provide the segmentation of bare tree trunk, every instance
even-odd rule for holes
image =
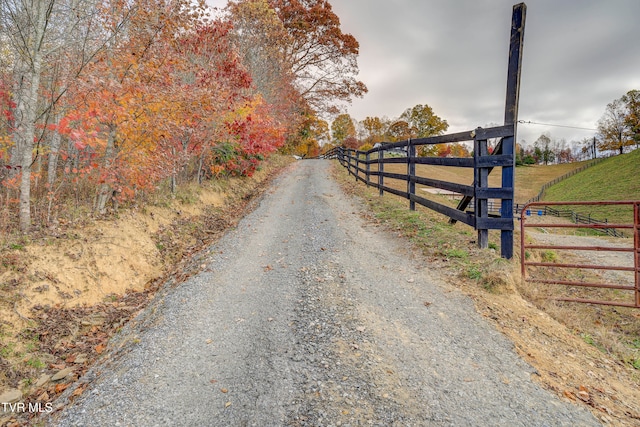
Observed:
[[[45,36],[50,17],[55,0],[41,0],[32,2],[1,2],[2,12],[0,16],[2,20],[3,33],[7,35],[12,48],[16,54],[16,85],[14,89],[15,115],[15,124],[14,137],[15,145],[12,155],[12,166],[19,165],[21,174],[20,183],[19,208],[19,222],[21,231],[28,232],[31,226],[31,166],[33,162],[33,150],[43,56],[43,51],[45,47]]]
[[[203,172],[204,162],[204,153],[202,153],[199,157],[197,171],[197,180],[199,185],[202,185],[204,170]]]
[[[50,143],[50,149],[48,157],[47,182],[50,190],[52,189],[54,184],[57,177],[57,169],[59,156],[59,152],[61,143],[61,136],[58,130],[55,130],[52,135]],[[58,124],[60,119],[60,114],[56,112],[54,115],[54,123]]]
[[[21,155],[20,163],[21,169],[21,174],[19,205],[19,216],[20,228],[22,232],[29,232],[31,225],[31,167],[33,160],[33,143],[35,136],[35,125],[37,109],[42,57],[40,52],[35,52],[31,69],[23,77],[23,81],[27,86],[23,92],[19,95],[22,99],[22,109],[19,111],[22,117],[20,126],[16,130],[16,143],[19,147],[18,150]]]
[[[105,182],[99,186],[94,207],[94,210],[101,214],[106,214],[106,204],[113,196],[113,191],[109,182]],[[115,155],[116,126],[110,124],[105,153],[104,169],[108,173],[112,165]]]
[[[171,182],[171,194],[175,194],[177,189],[177,171],[175,147],[172,147],[173,166],[170,184]]]

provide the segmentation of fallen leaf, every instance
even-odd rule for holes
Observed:
[[[579,393],[577,394],[580,399],[586,402],[590,400],[590,397],[588,392],[584,391],[580,390],[582,391],[577,392]]]
[[[432,303],[428,301],[426,301],[423,303],[425,307],[430,307],[428,306],[432,305]]]
[[[565,397],[570,398],[568,399],[574,400],[576,399],[574,394],[571,392],[567,390],[566,389],[563,393]]]
[[[220,391],[223,393],[228,393],[228,389],[224,388],[223,387]]]
[[[73,354],[71,355],[69,355],[65,360],[66,363],[74,363],[76,359],[77,355]]]
[[[65,383],[67,384],[57,384],[54,389],[55,391],[55,393],[60,393],[64,391],[65,389],[69,387],[70,383]]]
[[[210,344],[214,341],[212,339],[208,339],[204,342],[206,342],[206,344]]]
[[[231,402],[226,402],[225,404],[225,408],[227,408],[231,406]]]
[[[105,351],[106,346],[103,344],[98,344],[94,349],[96,353],[100,354]]]
[[[88,385],[89,384],[85,384],[82,386],[80,386],[74,390],[70,397],[73,398],[79,396],[84,392]]]

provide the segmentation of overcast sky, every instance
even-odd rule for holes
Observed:
[[[509,41],[512,7],[518,1],[508,0],[330,0],[335,13],[340,17],[343,31],[354,35],[360,44],[359,77],[370,89],[364,98],[355,100],[347,110],[354,119],[361,120],[368,116],[396,118],[406,109],[417,104],[427,104],[450,125],[449,132],[467,131],[480,126],[503,123]],[[519,120],[594,129],[607,104],[632,89],[640,89],[640,0],[528,0],[524,42],[519,115]],[[522,124],[518,128],[518,141],[525,140],[531,145],[543,132],[549,132],[552,138],[564,138],[568,141],[592,137],[596,131]],[[209,0],[212,5],[224,5],[227,1]]]

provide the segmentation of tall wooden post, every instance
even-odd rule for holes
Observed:
[[[502,155],[513,155],[513,161],[511,166],[502,167],[502,185],[504,189],[511,188],[511,198],[502,198],[501,211],[501,217],[513,219],[513,196],[515,184],[515,145],[517,138],[517,124],[522,56],[526,11],[526,6],[523,2],[513,6],[512,22],[510,42],[505,111],[505,125],[514,125],[514,136],[503,138]],[[513,229],[501,231],[501,257],[509,259],[513,258]]]
[[[480,157],[488,156],[487,139],[479,139],[478,134],[474,138],[474,181],[476,189],[486,189],[489,187],[488,183],[488,179],[490,171],[488,167],[478,167]],[[488,219],[488,201],[485,196],[480,198],[476,193],[474,200],[475,205],[474,207],[476,222],[479,223],[478,219]],[[477,238],[478,246],[482,249],[487,249],[489,241],[489,230],[485,228],[479,228],[476,225],[477,231]]]
[[[384,192],[383,187],[384,183],[384,179],[383,175],[384,171],[384,162],[383,164],[384,156],[384,151],[381,146],[380,148],[378,162],[378,170],[379,174],[378,178],[379,190],[379,196],[383,196]]]
[[[416,148],[409,137],[407,151],[407,157],[408,161],[407,166],[407,190],[410,202],[410,210],[413,211],[416,209],[415,202],[410,196],[415,195],[415,186],[416,188],[414,177],[415,179],[416,171],[415,159],[416,155]]]
[[[366,185],[369,186],[370,186],[370,154],[368,151],[366,154]]]

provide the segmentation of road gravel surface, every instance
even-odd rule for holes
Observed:
[[[535,381],[536,371],[518,357],[511,342],[477,314],[472,301],[446,282],[401,240],[365,220],[358,203],[344,195],[330,175],[331,163],[326,160],[299,161],[273,183],[254,211],[198,259],[204,269],[179,285],[166,284],[151,304],[114,339],[106,356],[81,380],[90,382],[86,392],[46,421],[51,426],[493,426],[601,426],[589,412],[546,391]]]

